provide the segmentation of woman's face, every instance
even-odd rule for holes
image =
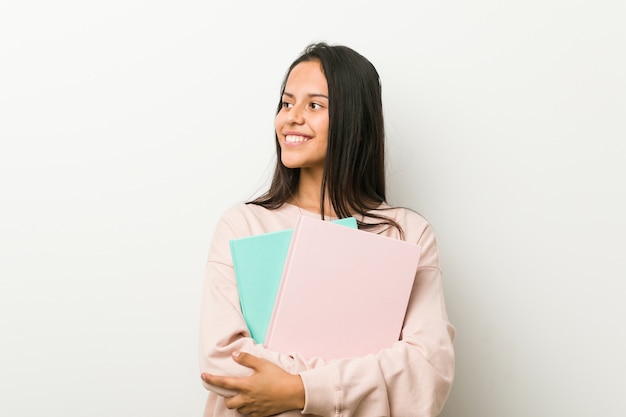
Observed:
[[[329,105],[327,80],[318,61],[301,62],[293,68],[288,77],[283,95],[281,108],[275,119],[275,128],[281,150],[281,160],[286,167],[318,170],[323,170],[328,141],[329,118],[328,105]]]

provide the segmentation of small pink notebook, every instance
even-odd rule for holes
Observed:
[[[294,230],[265,343],[267,348],[284,353],[298,352],[307,358],[319,357],[328,360],[376,354],[382,349],[391,347],[399,338],[420,257],[421,249],[419,245],[364,231],[350,228],[308,217],[301,217]]]

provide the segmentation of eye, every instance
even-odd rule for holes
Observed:
[[[316,109],[321,109],[324,107],[321,104],[317,103],[312,103],[310,104],[311,108],[318,110]]]
[[[284,101],[281,102],[281,107],[284,108],[290,108],[294,106],[291,103]]]

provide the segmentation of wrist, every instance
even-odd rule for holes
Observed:
[[[291,405],[293,409],[302,410],[305,405],[305,396],[304,385],[300,376],[301,375],[296,374],[291,376],[290,387],[290,393],[289,397]]]

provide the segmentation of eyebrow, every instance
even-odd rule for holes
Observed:
[[[310,98],[324,98],[328,100],[329,99],[327,95],[322,94],[318,93],[311,93],[307,95]],[[295,98],[295,95],[292,94],[287,92],[283,92],[283,95],[287,96],[291,98]]]

